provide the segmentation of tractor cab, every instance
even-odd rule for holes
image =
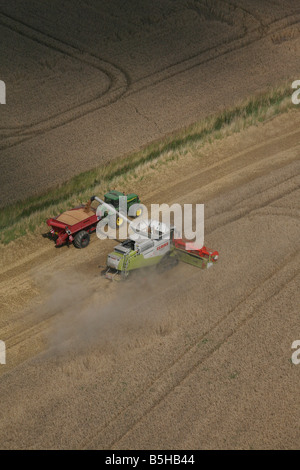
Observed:
[[[104,196],[104,200],[105,204],[112,205],[115,210],[120,211],[120,202],[119,198],[125,196],[126,198],[127,212],[132,205],[137,205],[135,208],[135,214],[132,216],[137,217],[142,215],[142,207],[140,204],[140,200],[137,194],[131,193],[126,195],[122,192],[115,190],[109,190]],[[106,215],[110,212],[106,205],[101,205],[101,211]]]
[[[111,190],[104,195],[104,202],[111,205],[115,208],[118,208],[119,206],[119,197],[124,196],[124,193],[115,190]]]

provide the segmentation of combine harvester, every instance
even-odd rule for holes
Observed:
[[[190,244],[187,250],[187,241],[174,238],[175,227],[169,227],[157,221],[144,221],[144,228],[137,230],[130,225],[135,233],[122,243],[116,246],[113,252],[108,255],[107,260],[107,270],[104,276],[111,280],[117,280],[126,279],[130,273],[138,269],[156,266],[158,272],[162,272],[178,264],[179,260],[202,269],[208,268],[214,264],[218,259],[219,255],[217,251],[213,251],[203,246],[200,250]]]

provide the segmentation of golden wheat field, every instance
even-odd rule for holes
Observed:
[[[147,187],[141,182],[135,187],[145,202],[205,202],[205,243],[220,252],[220,260],[211,270],[203,271],[183,264],[161,276],[152,274],[122,283],[112,283],[100,276],[108,253],[117,242],[113,240],[100,240],[95,236],[87,249],[77,250],[72,246],[56,250],[51,242],[37,235],[18,240],[1,249],[4,262],[1,269],[1,334],[7,345],[7,365],[1,365],[1,448],[81,448],[120,449],[270,448],[297,448],[299,444],[299,370],[291,361],[291,346],[299,330],[299,113],[287,113],[269,122],[208,146],[200,159],[186,156],[186,161],[169,162],[164,173],[149,169]]]
[[[47,189],[78,173],[137,149],[150,142],[237,102],[257,91],[265,90],[284,79],[298,78],[299,36],[300,8],[297,0],[252,1],[186,0],[98,2],[94,0],[53,1],[47,5],[39,0],[14,0],[0,4],[0,33],[4,46],[0,49],[1,79],[7,84],[7,105],[1,107],[0,205],[4,205]]]
[[[146,272],[123,283],[111,282],[101,276],[107,255],[118,242],[91,237],[90,246],[80,251],[73,246],[56,249],[51,241],[42,237],[46,224],[6,245],[0,243],[0,339],[6,343],[6,365],[0,363],[0,449],[296,449],[300,447],[299,367],[291,362],[292,343],[299,338],[300,106],[288,110],[244,128],[240,121],[238,132],[224,134],[205,143],[193,142],[178,157],[145,164],[136,179],[132,173],[117,189],[127,192],[135,191],[147,206],[153,203],[205,204],[205,245],[219,251],[220,259],[211,269],[203,270],[182,263],[163,274]],[[0,177],[1,206],[54,187],[79,172],[113,160],[192,123],[235,104],[245,97],[268,89],[285,79],[299,79],[300,13],[298,2],[290,0],[188,1],[98,2],[91,0],[45,4],[36,0],[11,1],[0,6],[0,34],[5,47],[0,49],[1,75],[7,86],[7,105],[1,106]]]

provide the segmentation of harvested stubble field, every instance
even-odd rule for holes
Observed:
[[[206,272],[182,264],[162,275],[151,274],[120,284],[105,281],[99,274],[115,241],[99,241],[95,235],[87,249],[57,248],[40,234],[46,229],[38,225],[32,233],[1,246],[0,289],[1,300],[0,337],[7,345],[7,365],[0,365],[0,448],[199,449],[259,448],[294,449],[300,446],[299,367],[291,364],[291,343],[299,337],[299,194],[300,115],[296,108],[260,122],[231,134],[230,127],[204,144],[193,140],[155,160],[114,180],[125,192],[134,189],[145,203],[205,203],[205,244],[220,251],[220,261]],[[56,75],[67,74],[66,87],[70,85],[70,73],[79,74],[64,102],[51,101],[38,86],[34,94],[29,84],[26,92],[36,103],[26,110],[19,99],[18,121],[14,111],[3,128],[1,169],[3,204],[34,193],[111,158],[220,109],[253,92],[267,87],[297,72],[293,55],[300,55],[297,2],[214,2],[151,2],[153,13],[147,18],[147,2],[132,12],[132,21],[121,22],[129,2],[120,2],[114,15],[90,0],[78,2],[87,11],[80,25],[70,4],[69,15],[62,14],[58,1],[48,10],[39,10],[39,2],[13,2],[1,7],[1,24],[12,41],[20,35],[23,48],[30,39],[33,56],[41,46],[61,55],[49,57],[43,66],[49,69],[48,83],[60,94]],[[74,90],[81,89],[79,67],[90,68],[89,89],[74,99]],[[111,38],[110,22],[119,22],[118,32]],[[100,88],[93,88],[97,76],[103,76]],[[14,59],[6,58],[8,76]],[[20,97],[26,90],[21,76]],[[101,18],[108,27],[96,27]],[[28,65],[28,80],[34,78]],[[103,44],[100,63],[99,43]],[[209,33],[214,38],[204,43]],[[41,72],[37,66],[36,79]]]
[[[158,449],[229,448],[299,448],[299,368],[291,363],[291,345],[299,334],[299,113],[291,111],[272,120],[203,147],[201,158],[186,154],[184,159],[170,161],[158,170],[148,166],[146,187],[142,180],[134,186],[145,202],[205,203],[205,239],[207,245],[219,250],[221,259],[213,268],[205,272],[183,264],[161,276],[148,276],[121,284],[111,283],[99,275],[107,254],[115,244],[113,240],[101,241],[95,236],[87,249],[77,251],[74,247],[57,249],[47,240],[35,234],[15,241],[0,249],[4,262],[1,268],[1,335],[7,345],[7,366],[1,366],[1,418],[0,431],[2,448],[154,448]]]

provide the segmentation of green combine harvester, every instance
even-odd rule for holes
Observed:
[[[157,221],[147,221],[148,230],[141,231],[137,231],[125,241],[115,247],[113,252],[108,255],[107,260],[107,265],[106,278],[113,280],[126,279],[132,271],[153,266],[157,266],[158,271],[161,272],[174,266],[180,261],[187,263],[202,269],[208,268],[216,262],[218,258],[218,252],[208,249],[204,246],[200,249],[193,247],[189,242],[189,250],[186,246],[187,241],[180,239],[174,239],[174,227],[169,228]]]

